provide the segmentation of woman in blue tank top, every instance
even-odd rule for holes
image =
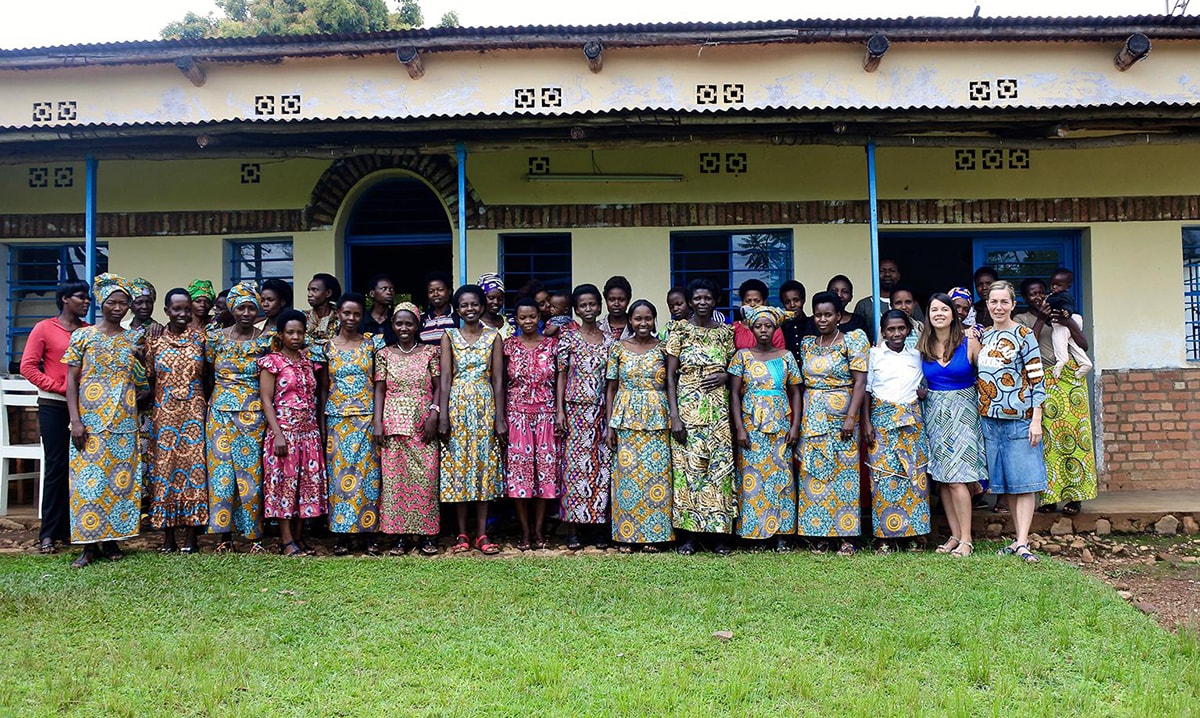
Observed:
[[[944,293],[934,293],[931,298],[924,327],[917,345],[928,390],[922,410],[929,448],[929,473],[937,484],[951,531],[950,539],[938,547],[937,552],[960,557],[969,556],[973,551],[970,483],[987,481],[986,460],[979,419],[975,364],[980,348],[979,342],[973,337],[965,335],[961,324],[957,319],[951,298]]]

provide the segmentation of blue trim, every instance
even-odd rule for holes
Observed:
[[[85,268],[86,280],[90,287],[96,275],[97,239],[97,207],[98,161],[90,155],[85,158]],[[96,302],[91,302],[89,306],[87,318],[89,323],[94,322]]]
[[[873,139],[869,139],[866,147],[869,203],[869,225],[872,295],[874,306],[874,316],[878,322],[882,316],[879,273],[880,265],[879,240],[879,227],[877,193],[876,149]],[[873,335],[877,327],[871,327],[869,334]]]
[[[344,241],[344,246],[399,245],[426,245],[451,243],[453,236],[450,234],[404,235],[379,235],[357,236],[346,234]]]
[[[467,153],[464,143],[457,143],[455,148],[457,161],[458,179],[458,216],[459,286],[468,282],[467,264],[466,215],[466,169]]]

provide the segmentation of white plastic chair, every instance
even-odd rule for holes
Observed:
[[[38,517],[41,518],[40,497],[44,489],[44,452],[41,443],[29,444],[14,444],[12,440],[7,409],[11,406],[20,407],[36,407],[38,399],[37,390],[32,383],[21,377],[6,376],[0,379],[0,516],[8,514],[8,483],[13,480],[38,479]],[[10,473],[9,459],[32,459],[38,461],[38,472]]]

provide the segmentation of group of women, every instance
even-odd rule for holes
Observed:
[[[567,548],[616,543],[621,551],[657,552],[673,541],[679,554],[732,551],[734,536],[750,547],[787,551],[798,535],[814,550],[854,554],[863,526],[862,499],[869,498],[869,519],[877,550],[895,550],[930,532],[929,479],[939,486],[953,535],[936,550],[961,557],[971,554],[971,485],[1011,496],[1017,537],[1004,551],[1036,562],[1026,542],[1037,493],[1048,489],[1042,449],[1043,368],[1033,331],[1012,320],[1016,294],[1007,282],[994,282],[984,298],[993,324],[980,334],[964,324],[950,295],[934,294],[918,337],[908,311],[892,309],[881,316],[878,345],[873,348],[836,291],[819,292],[805,316],[803,285],[788,281],[779,296],[783,309],[768,306],[767,287],[754,279],[740,287],[740,318],[730,325],[717,310],[719,288],[699,278],[667,295],[672,318],[662,323],[652,302],[638,299],[623,277],[577,286],[569,296],[527,286],[506,318],[504,281],[492,273],[453,291],[446,275],[429,275],[427,309],[392,300],[395,286],[384,276],[371,279],[368,296],[342,291],[332,275],[316,275],[308,286],[309,312],[294,311],[286,282],[239,283],[217,296],[207,281],[168,291],[164,298],[165,326],[152,320],[156,291],[147,282],[103,274],[91,288],[99,309],[96,325],[75,328],[62,358],[70,429],[70,538],[85,547],[73,566],[122,557],[118,542],[139,532],[143,485],[148,486],[150,524],[164,531],[162,552],[196,552],[199,532],[217,534],[216,551],[264,551],[264,523],[278,521],[281,554],[313,554],[304,534],[307,520],[325,516],[341,555],[356,536],[365,551],[438,553],[443,504],[452,504],[450,552],[501,550],[488,534],[492,501],[510,499],[519,525],[518,550],[547,546],[547,516],[556,515],[567,526]]]

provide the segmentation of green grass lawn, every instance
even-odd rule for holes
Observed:
[[[7,715],[385,716],[398,714],[520,716],[582,715],[1059,716],[1070,715],[1185,716],[1200,709],[1200,642],[1194,634],[1168,634],[1105,587],[1062,562],[1044,561],[1036,567],[985,554],[962,562],[935,555],[815,557],[804,554],[677,557],[673,555],[504,559],[283,559],[272,556],[162,557],[141,552],[120,563],[69,571],[69,557],[0,557],[0,713]],[[734,632],[729,642],[711,636],[720,629]]]

